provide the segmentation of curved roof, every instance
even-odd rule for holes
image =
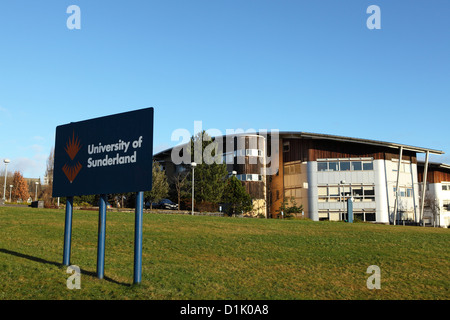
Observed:
[[[295,131],[279,131],[278,134],[284,138],[290,138],[313,139],[330,140],[337,141],[353,143],[358,143],[362,144],[379,146],[388,148],[399,149],[403,146],[403,150],[411,151],[419,153],[425,153],[427,152],[440,155],[445,153],[443,151],[429,148],[408,145],[397,143],[374,140],[359,138],[347,137],[327,134],[323,134]],[[258,131],[253,133],[240,133],[234,134],[237,136],[242,136],[258,134]],[[154,155],[162,155],[171,151],[173,147],[167,149],[157,153]],[[265,132],[265,134],[270,135],[272,132]],[[224,135],[220,137],[227,137]]]

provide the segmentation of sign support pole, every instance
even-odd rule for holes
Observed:
[[[135,237],[134,260],[134,284],[138,284],[141,282],[142,266],[142,231],[143,209],[143,203],[144,193],[145,192],[141,191],[136,193],[136,197],[135,220]]]
[[[104,275],[105,250],[105,241],[106,219],[106,210],[107,196],[103,193],[100,197],[99,212],[98,235],[97,263],[97,276],[99,279],[103,279]]]
[[[71,243],[72,226],[73,206],[73,197],[67,197],[66,199],[65,220],[64,241],[63,261],[63,265],[68,266],[70,265]]]

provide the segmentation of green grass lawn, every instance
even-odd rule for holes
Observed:
[[[177,215],[144,213],[142,284],[133,287],[134,213],[107,212],[106,227],[105,280],[96,279],[98,211],[75,211],[73,218],[72,249],[71,263],[81,268],[81,290],[70,290],[65,286],[69,275],[62,263],[64,223],[64,210],[0,207],[0,299],[228,299],[289,299],[448,299],[450,291],[450,229],[376,225],[363,223],[319,222],[292,220],[256,219]],[[367,269],[372,264],[381,268],[381,290],[369,290],[366,285]]]

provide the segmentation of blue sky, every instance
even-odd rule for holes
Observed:
[[[203,129],[215,128],[225,133],[226,129],[278,129],[282,131],[301,131],[331,134],[394,142],[443,150],[447,155],[431,157],[433,161],[450,163],[449,119],[450,110],[450,0],[421,1],[379,0],[159,0],[104,1],[100,0],[47,0],[43,1],[1,0],[0,5],[0,159],[11,158],[8,170],[21,170],[26,177],[42,177],[45,172],[45,162],[54,143],[56,125],[148,107],[155,107],[154,153],[177,144],[171,140],[171,133],[179,127],[194,131],[194,121],[203,121]],[[66,8],[74,4],[81,8],[81,30],[68,30]],[[381,8],[381,30],[369,30],[365,24],[369,16],[365,11],[372,4]]]

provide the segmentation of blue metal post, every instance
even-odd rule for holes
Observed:
[[[103,279],[104,275],[105,250],[105,241],[106,219],[106,210],[107,196],[103,194],[100,197],[99,212],[98,235],[97,261],[97,276],[99,279]]]
[[[144,192],[140,191],[142,192],[137,192],[136,197],[135,221],[135,238],[134,261],[134,283],[137,284],[141,282],[142,264],[142,231],[143,209],[143,204]]]
[[[63,261],[63,265],[68,266],[70,265],[71,245],[72,224],[73,208],[73,197],[67,197],[66,199],[65,220],[64,241]]]
[[[347,207],[348,221],[349,223],[353,223],[353,203],[352,198],[349,198],[347,201]]]

